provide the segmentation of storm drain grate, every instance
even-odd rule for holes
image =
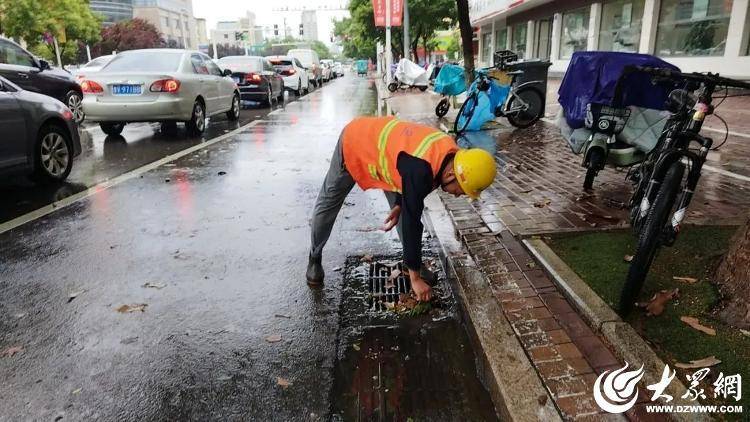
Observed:
[[[370,294],[368,296],[368,308],[372,311],[383,311],[389,308],[385,303],[394,304],[399,302],[400,294],[409,294],[411,291],[411,287],[407,269],[400,262],[390,265],[380,262],[372,262],[369,267],[368,288]],[[396,271],[398,271],[397,276],[393,276]]]

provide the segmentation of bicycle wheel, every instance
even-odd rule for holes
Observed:
[[[534,124],[542,115],[544,111],[543,106],[543,99],[542,95],[537,89],[530,87],[524,87],[515,92],[510,100],[510,110],[520,108],[520,110],[509,113],[506,116],[509,122],[514,126],[518,128],[526,128]]]
[[[449,110],[450,108],[450,103],[447,97],[440,99],[440,101],[435,108],[435,112],[437,116],[437,117],[441,118],[445,116]]]
[[[655,200],[650,210],[639,236],[637,248],[630,265],[626,281],[621,294],[619,306],[621,316],[625,317],[630,313],[639,295],[651,265],[661,244],[662,233],[666,225],[677,196],[679,192],[685,168],[681,162],[673,163],[665,176]]]
[[[478,96],[476,92],[472,92],[466,99],[459,110],[455,121],[454,122],[453,130],[456,135],[458,135],[464,132],[470,121],[476,108],[478,101]],[[461,115],[465,117],[462,124],[459,123]]]

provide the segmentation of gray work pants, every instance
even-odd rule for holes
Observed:
[[[344,165],[341,139],[339,139],[333,152],[329,168],[314,207],[311,223],[311,246],[310,255],[316,258],[321,257],[323,247],[329,238],[337,216],[347,196],[356,183]],[[385,191],[385,194],[391,209],[396,205],[397,194]],[[401,220],[398,221],[397,231],[401,240]]]

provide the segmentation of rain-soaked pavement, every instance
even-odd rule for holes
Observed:
[[[255,103],[244,103],[239,120],[235,122],[228,121],[224,115],[214,116],[209,120],[206,131],[201,137],[193,137],[187,134],[183,125],[179,125],[176,131],[163,133],[158,123],[137,123],[127,125],[121,136],[108,136],[103,133],[97,124],[84,122],[80,130],[82,154],[76,158],[70,175],[64,184],[44,186],[36,185],[23,176],[0,181],[0,223],[10,220],[31,211],[79,192],[104,181],[190,147],[220,136],[254,120],[265,117],[272,109],[282,108],[286,103],[296,100],[294,96],[286,95],[286,102],[274,103],[273,108],[265,107]]]
[[[311,291],[303,281],[309,241],[309,214],[341,128],[355,115],[374,112],[375,96],[371,81],[347,76],[255,122],[236,135],[116,185],[99,190],[70,205],[0,235],[0,420],[256,420],[261,421],[326,420],[335,409],[343,411],[347,404],[333,406],[334,373],[344,378],[346,355],[337,356],[343,277],[347,257],[366,255],[398,256],[398,238],[371,229],[378,226],[388,210],[381,192],[352,191],[323,256],[328,280],[324,289]],[[466,392],[444,389],[456,406],[486,405],[485,392],[474,377],[473,362],[455,314],[444,332],[456,339],[452,347],[430,339],[431,327],[403,329],[393,341],[425,345],[408,345],[408,350],[448,350],[457,365],[440,371],[428,379],[449,382],[460,377]],[[150,153],[149,144],[181,148],[198,140],[176,141],[149,137],[150,128],[133,128],[126,135],[127,143],[88,149],[105,160],[81,161],[73,179],[86,186],[123,162],[124,151],[140,151],[142,163],[169,152]],[[475,413],[493,419],[494,411],[483,408]],[[141,131],[144,145],[131,144]],[[422,402],[440,406],[438,396]],[[449,366],[453,359],[431,360]],[[119,312],[127,304],[135,312]],[[402,412],[399,421],[411,415]]]

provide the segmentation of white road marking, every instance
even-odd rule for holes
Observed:
[[[705,130],[709,131],[723,134],[727,133],[725,130],[721,129],[717,129],[703,126],[701,130]],[[741,133],[737,132],[729,131],[728,134],[731,136],[735,136],[739,137],[750,138],[750,134]]]
[[[161,166],[222,141],[258,124],[259,120],[255,120],[239,128],[200,144],[198,144],[168,156],[92,186],[85,190],[15,218],[4,223],[0,224],[0,234],[4,233],[8,231],[64,208],[95,194],[96,193],[122,183]]]

